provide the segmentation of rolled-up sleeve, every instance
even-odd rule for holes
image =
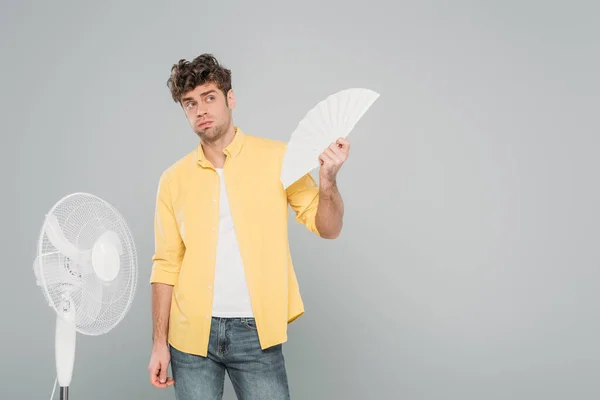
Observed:
[[[185,249],[173,208],[171,196],[171,189],[166,171],[160,177],[156,199],[154,222],[155,252],[152,258],[153,263],[151,272],[150,283],[162,283],[174,285],[177,281]]]
[[[296,221],[302,224],[310,231],[320,235],[316,226],[316,217],[319,200],[319,188],[311,174],[308,173],[289,186],[286,191],[288,202],[296,214]]]

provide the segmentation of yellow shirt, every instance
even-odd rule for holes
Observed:
[[[296,214],[296,220],[318,235],[315,223],[319,189],[311,175],[307,174],[285,190],[280,180],[282,162],[286,147],[286,143],[246,134],[237,127],[235,137],[225,150],[226,160],[223,169],[229,201],[262,349],[287,341],[287,324],[305,313],[290,253],[288,241],[288,203]],[[199,144],[197,148],[176,162],[161,174],[157,195],[155,221],[155,251],[150,281],[174,285],[169,322],[168,339],[170,344],[185,352],[206,356],[208,345],[212,314],[213,286],[219,222],[219,205],[220,185],[219,176]]]

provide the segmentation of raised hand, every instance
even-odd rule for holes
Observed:
[[[340,136],[336,141],[331,143],[319,156],[321,167],[320,166],[319,176],[321,181],[330,182],[335,182],[338,172],[348,157],[350,148],[350,142],[346,139]]]

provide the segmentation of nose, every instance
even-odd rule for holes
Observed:
[[[198,117],[205,115],[206,115],[207,112],[201,107],[199,106],[196,111],[197,111],[196,113]]]

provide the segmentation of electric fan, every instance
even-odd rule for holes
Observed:
[[[48,305],[56,312],[55,345],[56,378],[51,399],[58,383],[60,388],[60,399],[67,400],[73,373],[75,354],[76,332],[93,336],[107,333],[121,321],[129,310],[136,290],[138,276],[136,251],[132,235],[125,221],[116,209],[99,197],[85,193],[73,193],[63,198],[54,205],[46,215],[39,237],[34,267],[36,282],[41,288]]]
[[[292,134],[287,146],[282,165],[281,180],[285,189],[300,178],[320,165],[318,157],[329,145],[340,137],[347,137],[358,122],[379,96],[379,93],[363,88],[349,88],[330,95],[311,109],[299,123]]]

